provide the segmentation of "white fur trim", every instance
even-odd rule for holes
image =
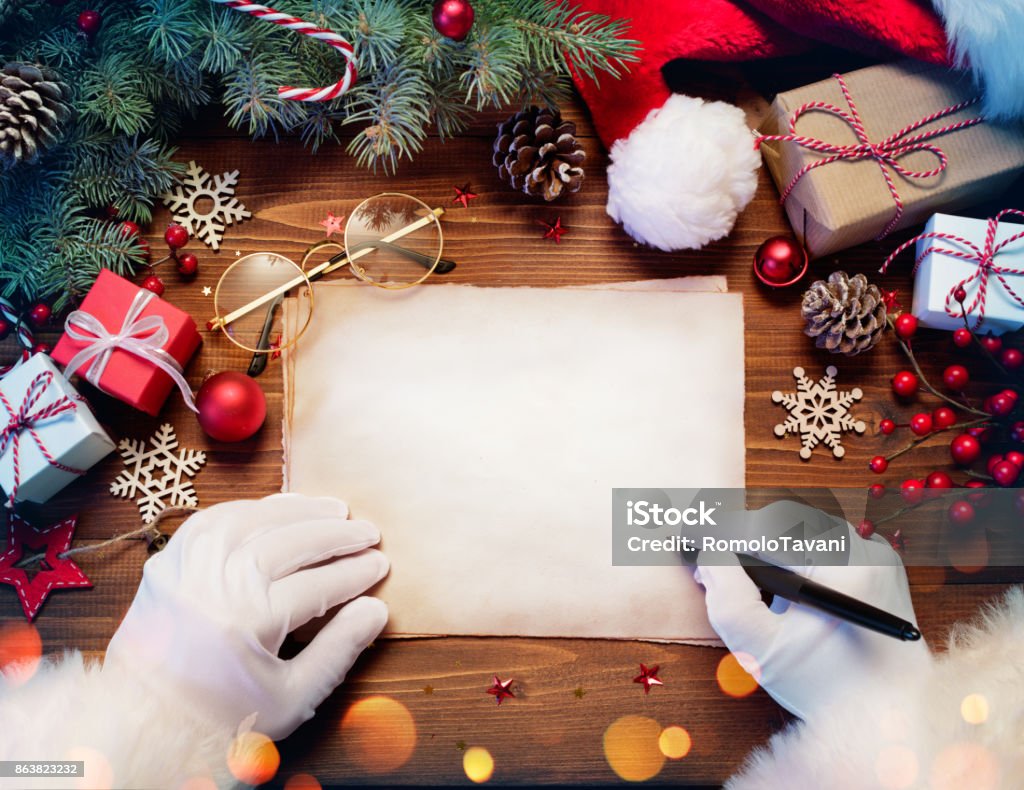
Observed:
[[[761,159],[754,147],[753,138],[742,111],[733,105],[674,94],[659,108],[653,110],[626,138],[616,141],[610,150],[608,214],[637,240],[666,251],[700,248],[729,234],[738,215],[754,196]]]
[[[1018,0],[933,0],[933,4],[944,19],[946,32],[958,65],[969,66],[976,79],[985,88],[984,111],[990,117],[1006,120],[1024,118],[1024,2]]]
[[[235,732],[210,727],[186,711],[159,697],[131,674],[85,663],[79,652],[68,653],[62,661],[44,661],[28,681],[19,686],[0,675],[0,760],[84,760],[85,780],[27,779],[23,777],[0,779],[0,788],[122,787],[143,788],[171,788],[194,776],[209,776],[221,787],[235,786],[224,761]]]
[[[727,783],[729,790],[756,790],[782,787],[835,789],[888,787],[969,789],[1024,788],[1024,589],[1012,588],[1000,603],[985,610],[977,625],[959,627],[952,635],[948,652],[937,660],[933,674],[923,678],[901,676],[878,678],[868,688],[858,689],[858,698],[829,709],[807,723],[798,723],[772,738],[767,747],[753,753],[740,773]],[[977,694],[984,698],[989,710],[983,723],[968,723],[960,710],[966,696]]]

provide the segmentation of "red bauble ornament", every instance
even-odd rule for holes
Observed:
[[[957,417],[955,412],[952,408],[943,406],[935,409],[932,413],[933,424],[938,429],[950,427],[957,422]]]
[[[945,370],[943,374],[943,379],[946,385],[951,389],[958,391],[963,390],[969,382],[970,378],[967,369],[961,365],[950,365]]]
[[[882,419],[879,425],[880,432],[884,435],[890,435],[896,430],[896,423],[891,419]]]
[[[165,290],[164,282],[157,275],[150,275],[145,278],[141,284],[141,287],[152,292],[153,293],[158,296],[162,296]]]
[[[136,223],[129,220],[126,220],[120,223],[120,235],[123,237],[138,237],[140,233],[140,228]]]
[[[97,10],[85,10],[80,13],[77,20],[77,25],[80,31],[89,38],[93,37],[100,29],[102,22],[102,16]]]
[[[472,27],[475,14],[472,5],[465,0],[437,0],[434,5],[432,16],[434,27],[442,35],[456,41],[461,41],[466,38]]]
[[[179,249],[184,247],[188,244],[189,236],[188,232],[181,224],[170,224],[165,231],[164,239],[169,248],[173,250]]]
[[[919,385],[919,379],[912,371],[904,370],[897,373],[893,378],[891,384],[893,390],[896,395],[903,397],[911,397],[917,392]]]
[[[869,469],[876,474],[882,474],[888,469],[888,460],[883,456],[878,455],[872,458],[869,462]]]
[[[996,484],[1002,487],[1010,487],[1017,481],[1021,470],[1019,466],[1007,460],[1002,460],[993,466],[991,473]]]
[[[917,330],[918,326],[918,319],[912,315],[907,313],[903,313],[896,318],[894,322],[894,327],[898,336],[905,340],[909,340]]]
[[[968,347],[972,341],[972,334],[967,328],[961,328],[954,331],[953,336],[953,341],[956,346],[963,348]]]
[[[953,481],[951,477],[948,473],[941,471],[934,471],[928,475],[925,481],[925,487],[932,489],[949,489],[953,487]]]
[[[981,450],[981,443],[972,435],[965,433],[957,436],[953,439],[950,445],[950,450],[951,456],[956,463],[963,465],[968,465],[977,460]]]
[[[187,277],[193,276],[197,273],[199,264],[197,256],[192,253],[184,253],[178,256],[177,261],[178,265],[177,270],[180,275]]]
[[[45,326],[50,320],[52,313],[51,309],[46,303],[39,303],[32,307],[28,315],[29,321],[37,328]]]
[[[923,436],[931,432],[933,425],[932,415],[926,413],[917,413],[911,419],[910,426],[913,433],[918,436]]]
[[[199,389],[196,398],[196,405],[199,411],[198,420],[204,431],[214,439],[227,442],[241,441],[254,435],[263,424],[266,416],[266,401],[263,391],[251,377],[235,371],[223,371],[208,378]]]
[[[868,539],[875,533],[875,525],[870,519],[864,519],[856,526],[856,532],[861,538]]]
[[[902,482],[900,494],[903,499],[907,504],[914,505],[922,501],[924,494],[924,483],[917,479],[907,479]]]
[[[980,338],[980,342],[987,351],[993,354],[999,352],[1002,347],[1002,342],[1001,338],[990,335],[986,335]]]
[[[754,272],[761,282],[772,287],[785,287],[795,284],[805,275],[809,265],[809,259],[806,252],[796,239],[786,236],[776,236],[768,239],[760,245],[755,254],[754,261]]]
[[[1021,367],[1024,362],[1024,354],[1019,349],[1013,348],[1006,348],[1001,352],[1000,360],[1003,366],[1009,370],[1015,370]]]
[[[958,500],[950,505],[947,512],[950,520],[953,524],[960,525],[964,525],[970,523],[975,517],[975,510],[973,506],[970,502],[963,500]]]
[[[884,497],[886,492],[886,487],[882,484],[874,484],[869,487],[869,494],[872,499],[880,499]]]

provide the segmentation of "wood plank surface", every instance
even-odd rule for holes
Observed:
[[[867,459],[902,442],[876,435],[883,416],[908,417],[914,406],[895,407],[887,379],[904,365],[892,341],[856,359],[836,358],[815,349],[801,331],[800,288],[773,292],[757,284],[750,269],[754,251],[766,237],[788,230],[767,173],[761,172],[758,193],[729,238],[696,253],[665,254],[638,246],[605,215],[607,157],[578,101],[566,113],[577,120],[588,157],[584,190],[555,205],[538,204],[500,184],[490,161],[494,124],[502,114],[489,112],[464,135],[445,143],[431,137],[420,154],[392,178],[358,169],[341,148],[327,147],[314,157],[292,140],[250,142],[228,132],[215,118],[206,118],[180,144],[179,160],[194,159],[213,173],[239,169],[238,197],[253,213],[253,220],[228,229],[219,255],[191,242],[200,259],[200,276],[185,284],[168,268],[161,271],[169,300],[190,312],[201,326],[213,314],[212,299],[201,294],[239,254],[271,250],[299,260],[305,247],[323,236],[318,222],[329,211],[344,213],[359,199],[383,190],[402,190],[451,209],[445,215],[446,255],[459,263],[449,281],[475,284],[552,286],[704,274],[726,274],[730,290],[745,295],[746,359],[722,359],[720,366],[746,366],[746,470],[748,485],[863,487],[876,481],[866,469]],[[466,784],[461,746],[483,745],[496,759],[494,782],[616,782],[602,751],[602,733],[617,718],[633,713],[688,728],[694,748],[685,759],[667,763],[655,782],[718,783],[735,770],[749,750],[786,722],[786,715],[761,691],[740,700],[724,695],[714,679],[723,649],[607,641],[461,638],[379,642],[362,657],[345,685],[324,706],[317,718],[282,745],[281,781],[298,772],[310,772],[325,785],[342,782]],[[279,362],[259,379],[269,398],[268,422],[255,438],[233,446],[208,441],[186,409],[173,398],[159,418],[150,418],[82,385],[114,437],[147,437],[161,422],[173,423],[183,446],[207,450],[208,464],[195,483],[202,505],[277,492],[281,483],[281,387]],[[75,647],[99,656],[134,595],[147,550],[135,541],[80,560],[95,589],[53,595],[36,621],[47,653]],[[771,432],[783,412],[771,402],[771,391],[793,387],[792,368],[799,364],[816,376],[829,364],[838,364],[840,388],[860,387],[865,395],[855,412],[870,425],[866,435],[846,439],[847,455],[841,462],[819,450],[808,463],[800,460],[796,438],[778,439]],[[404,767],[383,775],[370,773],[346,747],[337,725],[350,703],[376,693],[394,697],[411,711],[417,730],[415,751]],[[49,505],[25,510],[36,523],[79,512],[78,544],[100,541],[139,525],[135,506],[106,492],[121,465],[115,455],[98,466]],[[966,577],[956,585],[924,570],[912,572],[915,605],[926,638],[939,645],[950,624],[969,615],[1004,586]],[[219,335],[204,333],[205,343],[186,371],[195,387],[212,371],[245,368],[249,358]],[[872,274],[902,236],[815,262],[811,274],[823,277],[836,268]],[[893,465],[890,482],[945,462],[944,442],[935,450]],[[517,699],[497,707],[485,692],[493,673],[516,678]],[[665,685],[646,696],[631,681],[639,662],[659,664]],[[950,352],[947,338],[925,336],[919,344],[934,375]],[[543,239],[539,222],[560,217],[568,232],[560,246]],[[451,206],[452,186],[468,183],[479,196],[468,209]],[[21,618],[14,593],[0,590],[0,623]],[[883,283],[910,298],[908,262]],[[168,212],[160,208],[148,233],[154,249],[160,249]],[[753,121],[764,111],[764,100],[747,92],[743,99]],[[673,603],[655,602],[671,618]]]

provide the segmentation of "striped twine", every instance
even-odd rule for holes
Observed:
[[[755,142],[755,150],[765,142],[791,142],[800,147],[827,155],[801,167],[781,194],[780,202],[784,204],[802,177],[817,168],[842,160],[853,161],[872,159],[877,163],[897,209],[893,217],[875,240],[883,239],[897,227],[904,212],[904,203],[897,189],[890,168],[906,179],[926,179],[937,175],[947,168],[948,158],[944,151],[927,140],[982,123],[984,118],[977,117],[956,122],[949,125],[907,136],[935,121],[954,114],[981,101],[978,97],[942,109],[906,126],[878,143],[871,142],[845,80],[840,74],[834,74],[849,108],[848,112],[833,104],[822,101],[809,102],[798,107],[790,118],[788,134],[759,135]],[[851,145],[839,145],[796,133],[796,123],[806,113],[815,111],[824,112],[838,117],[852,128],[859,142]],[[936,156],[938,163],[935,168],[925,171],[911,171],[902,166],[898,159],[919,150]]]

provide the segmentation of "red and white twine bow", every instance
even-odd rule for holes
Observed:
[[[36,376],[29,385],[17,411],[13,408],[4,393],[0,390],[0,402],[6,410],[8,417],[7,425],[0,431],[0,458],[6,453],[9,447],[12,451],[12,468],[13,480],[6,506],[12,509],[20,484],[20,439],[22,432],[27,431],[34,441],[43,457],[50,465],[63,471],[78,475],[85,474],[85,470],[76,469],[62,464],[55,459],[43,442],[35,428],[38,424],[52,418],[76,409],[78,403],[66,396],[62,396],[46,406],[34,411],[38,402],[53,383],[54,375],[51,371],[44,371]]]
[[[356,83],[357,75],[353,47],[347,40],[332,31],[320,28],[313,24],[265,6],[240,0],[211,0],[212,2],[228,6],[233,9],[311,37],[338,50],[346,60],[345,73],[338,82],[330,86],[315,88],[304,88],[288,86],[278,87],[279,98],[291,100],[316,102],[334,99],[345,93]]]
[[[955,295],[960,288],[966,292],[976,282],[977,289],[969,303],[964,302],[963,309],[969,314],[978,309],[974,328],[978,329],[984,320],[986,300],[990,277],[995,276],[1009,297],[1024,308],[1024,302],[1007,281],[1005,275],[1024,275],[1024,270],[996,265],[995,257],[1009,245],[1024,238],[1024,228],[997,244],[995,240],[999,224],[1003,217],[1012,215],[1024,218],[1024,211],[1013,209],[1004,209],[988,220],[984,246],[980,247],[968,239],[946,232],[933,232],[921,234],[910,239],[895,249],[882,265],[880,272],[884,274],[893,260],[906,249],[923,239],[937,239],[957,244],[966,249],[955,249],[933,244],[921,252],[915,260],[914,274],[925,257],[934,252],[956,258],[977,265],[974,272],[954,285],[949,291],[945,300],[945,312],[952,317],[960,317],[962,313],[951,306],[959,303]]]
[[[842,75],[834,74],[849,108],[848,112],[833,104],[822,101],[808,102],[797,108],[789,120],[789,134],[759,135],[755,142],[755,149],[770,141],[791,142],[803,148],[827,155],[800,168],[782,193],[780,202],[784,203],[803,176],[815,169],[842,160],[852,161],[872,159],[877,162],[896,207],[895,215],[875,239],[882,239],[895,229],[904,212],[904,204],[889,168],[907,179],[921,179],[939,175],[948,165],[948,156],[936,144],[924,142],[941,135],[979,124],[985,119],[979,117],[963,120],[941,127],[908,136],[930,123],[954,114],[981,101],[978,97],[944,108],[902,128],[880,142],[872,143],[868,135],[848,87]],[[806,113],[815,111],[825,112],[843,120],[852,128],[858,140],[857,144],[841,145],[796,133],[796,123]],[[899,163],[900,158],[919,151],[934,155],[939,162],[935,168],[925,171],[910,171]]]

